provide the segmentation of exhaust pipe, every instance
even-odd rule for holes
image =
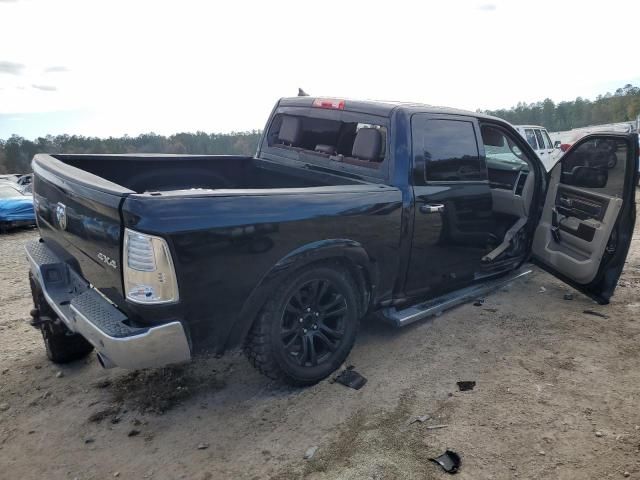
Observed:
[[[100,353],[97,353],[97,357],[100,364],[104,369],[110,369],[116,367],[116,365],[107,357]]]

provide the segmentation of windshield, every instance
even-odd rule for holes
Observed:
[[[528,171],[528,164],[524,159],[524,155],[518,147],[509,139],[505,137],[505,140],[501,146],[491,145],[485,145],[486,163],[488,168],[514,170],[521,170]]]

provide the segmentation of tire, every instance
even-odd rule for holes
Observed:
[[[60,364],[67,363],[81,359],[85,357],[93,350],[93,346],[88,342],[81,335],[72,333],[69,329],[61,323],[48,322],[41,324],[40,328],[44,342],[47,356],[52,362]]]
[[[312,385],[327,377],[343,363],[354,345],[360,318],[360,294],[350,274],[339,265],[319,264],[296,272],[279,286],[273,295],[260,312],[245,342],[245,352],[251,364],[267,377],[296,386],[307,386]]]
[[[29,272],[29,278],[34,306],[37,311],[40,318],[45,317],[51,320],[41,323],[39,326],[45,346],[47,356],[53,363],[67,363],[84,358],[93,350],[93,346],[80,335],[72,332],[64,325],[46,301],[42,292],[35,281],[31,272]]]

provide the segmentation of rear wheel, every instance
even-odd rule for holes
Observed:
[[[294,385],[302,386],[316,383],[329,375],[341,365],[349,353],[355,340],[359,319],[359,293],[349,273],[339,266],[319,265],[296,272],[278,289],[262,310],[247,339],[245,351],[251,363],[262,373],[271,378],[281,380]]]
[[[47,356],[53,363],[68,363],[85,357],[93,350],[93,346],[80,335],[72,332],[66,327],[47,303],[41,290],[30,272],[29,277],[35,312],[31,314],[37,318],[45,346]]]
[[[45,346],[47,356],[53,363],[67,363],[84,358],[93,350],[93,346],[80,335],[72,332],[58,320],[59,323],[49,322],[43,323],[40,327]]]

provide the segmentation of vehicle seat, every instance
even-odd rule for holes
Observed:
[[[344,163],[371,168],[379,168],[381,161],[380,155],[382,146],[382,138],[379,130],[375,128],[361,128],[357,133],[354,142],[351,157],[344,158]]]
[[[292,147],[298,146],[302,135],[302,123],[301,118],[287,115],[282,117],[282,121],[278,135],[278,139],[281,145]]]

